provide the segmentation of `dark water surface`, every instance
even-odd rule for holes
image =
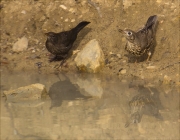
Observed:
[[[166,86],[156,84],[136,78],[132,79],[124,79],[116,77],[102,75],[84,74],[52,74],[46,75],[35,73],[7,73],[3,72],[1,75],[1,96],[4,90],[15,89],[22,86],[26,86],[31,84],[38,83],[44,84],[49,94],[46,98],[39,101],[24,103],[18,103],[6,102],[4,97],[1,97],[1,138],[3,140],[25,139],[32,140],[50,139],[54,140],[67,139],[116,139],[164,139],[179,139],[180,114],[179,107],[179,92],[178,88],[172,85]]]

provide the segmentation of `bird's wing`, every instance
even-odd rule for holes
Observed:
[[[69,38],[69,34],[68,36],[69,32],[67,31],[62,32],[58,33],[58,44],[63,44],[63,46],[68,46]]]

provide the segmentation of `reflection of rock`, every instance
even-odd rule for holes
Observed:
[[[86,45],[83,49],[83,50],[78,53],[76,59],[75,57],[75,62],[79,70],[82,71],[93,73],[95,73],[101,70],[101,69],[104,65],[104,55],[98,42],[94,39],[92,40],[86,44]]]
[[[139,94],[133,97],[131,101],[129,103],[131,110],[131,114],[129,119],[125,125],[125,127],[127,127],[131,124],[133,123],[137,123],[141,122],[141,119],[144,114],[147,115],[153,116],[157,118],[162,120],[163,119],[160,113],[159,114],[159,109],[162,109],[162,106],[159,98],[159,94],[157,90],[153,88],[146,88],[142,86],[139,86]]]
[[[17,41],[13,46],[13,48],[12,48],[14,52],[18,52],[26,50],[28,46],[28,39],[25,37],[23,37]]]
[[[30,134],[32,135],[28,134],[30,135],[21,134],[15,129],[14,128],[15,135],[8,137],[10,139],[17,139],[30,140],[43,140],[48,138],[49,140],[50,138],[47,137],[49,136],[44,136],[45,135],[47,134],[44,134],[43,136],[37,136],[39,135]]]
[[[50,108],[55,107],[61,106],[61,105],[64,99],[65,100],[74,100],[78,98],[82,98],[85,99],[89,98],[89,97],[82,95],[77,87],[68,80],[70,79],[65,79],[67,80],[57,82],[53,84],[50,88],[49,93],[49,95],[52,101],[51,106]]]
[[[79,75],[69,76],[69,78],[73,83],[78,85],[80,89],[81,92],[82,90],[82,93],[89,95],[93,97],[99,97],[99,98],[101,97],[103,93],[103,89],[101,85],[101,80],[98,79],[97,76],[93,76],[92,74],[83,73],[85,74]]]
[[[47,94],[46,90],[44,85],[37,83],[38,84],[33,84],[28,86],[22,87],[19,88],[14,90],[4,91],[4,93],[6,96],[7,101],[14,102],[26,101],[31,100],[35,100],[40,99]]]

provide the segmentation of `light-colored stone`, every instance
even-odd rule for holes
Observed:
[[[155,66],[148,66],[145,68],[152,70],[157,69],[157,67]]]
[[[25,36],[20,39],[13,45],[12,50],[15,52],[20,52],[26,50],[28,46],[28,40]]]
[[[70,20],[67,18],[66,17],[65,22],[68,22]]]
[[[132,0],[123,0],[123,5],[125,10],[126,9],[131,6],[132,6]]]
[[[26,14],[26,11],[24,10],[21,11],[22,14]]]
[[[76,57],[75,60],[76,65],[80,71],[88,72],[91,73],[95,73],[100,71],[104,65],[105,60],[104,59],[104,55],[98,42],[96,39],[92,39],[94,40],[89,41],[85,46],[82,51],[79,52]]]
[[[171,78],[169,76],[165,75],[163,80],[163,84],[170,84],[171,80]]]
[[[124,69],[120,71],[121,74],[125,74],[126,73],[126,69]]]
[[[71,22],[75,22],[75,19],[71,19]]]
[[[18,102],[22,101],[37,100],[43,98],[41,97],[47,95],[47,92],[45,86],[39,83],[37,83],[35,84],[29,85],[24,87],[20,87],[20,88],[12,90],[4,91],[4,95],[6,95],[6,97],[7,101],[12,102]]]
[[[62,5],[58,6],[65,10],[68,8],[64,5]]]
[[[70,7],[69,12],[74,13],[76,10],[73,8],[71,8]]]
[[[116,54],[119,59],[122,58],[121,54]]]

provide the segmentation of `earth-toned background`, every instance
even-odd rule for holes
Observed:
[[[53,140],[68,139],[76,139],[80,140],[89,139],[107,139],[111,140],[115,139],[171,139],[175,140],[180,138],[179,131],[180,118],[179,99],[179,65],[180,61],[179,44],[179,0],[1,0],[0,5],[0,47],[1,51],[0,58],[0,64],[1,80],[0,87],[1,99],[0,136],[2,140],[21,139],[26,140],[35,139],[39,140],[49,139]],[[128,62],[127,52],[123,49],[127,41],[118,30],[128,28],[136,31],[142,28],[147,21],[148,17],[153,15],[158,15],[158,24],[156,36],[156,45],[155,50],[150,62],[143,61],[138,63],[132,61]],[[46,37],[44,33],[51,32],[59,32],[69,30],[76,26],[81,21],[91,21],[84,29],[80,31],[72,49],[69,54],[69,57],[61,68],[57,68],[61,62],[49,62],[50,54],[45,47]],[[80,73],[76,67],[75,60],[78,51],[82,51],[86,44],[93,39],[97,40],[104,54],[105,62],[105,66],[100,70],[99,74]],[[133,124],[126,128],[124,127],[127,121],[139,106],[138,111],[144,115],[138,124]],[[22,38],[26,38],[20,46],[27,46],[25,50],[16,52],[14,49],[16,42]],[[35,87],[31,85],[39,83],[44,89],[29,90]],[[32,100],[40,96],[44,92],[48,96],[38,100]],[[158,118],[156,113],[163,117]],[[129,103],[135,99],[135,103]],[[24,89],[16,92],[19,88]],[[9,96],[4,94],[10,92]],[[28,47],[26,44],[28,40]]]
[[[43,34],[50,31],[57,32],[68,30],[76,26],[80,22],[85,20],[92,22],[80,32],[76,41],[75,41],[73,50],[82,50],[82,49],[86,43],[93,39],[97,39],[105,55],[105,66],[100,73],[116,75],[120,77],[133,76],[137,76],[143,79],[153,79],[158,81],[164,79],[171,82],[179,83],[179,56],[180,58],[179,49],[179,4],[178,0],[151,0],[147,2],[146,0],[65,0],[16,0],[2,0],[0,6],[0,10],[1,24],[0,29],[1,39],[0,43],[1,53],[1,71],[34,71],[38,69],[36,63],[41,62],[41,73],[52,73],[57,70],[56,67],[61,62],[49,62],[49,53],[45,47],[46,36]],[[132,63],[128,62],[127,52],[124,49],[126,41],[124,37],[118,31],[118,29],[130,28],[135,31],[143,27],[150,15],[157,15],[159,23],[157,29],[156,38],[157,44],[153,55],[150,62],[146,62]],[[28,39],[28,49],[22,52],[13,52],[12,47],[16,41],[24,36]],[[60,71],[78,71],[73,60],[77,54],[72,54],[68,59]],[[123,73],[118,72],[123,69]]]

